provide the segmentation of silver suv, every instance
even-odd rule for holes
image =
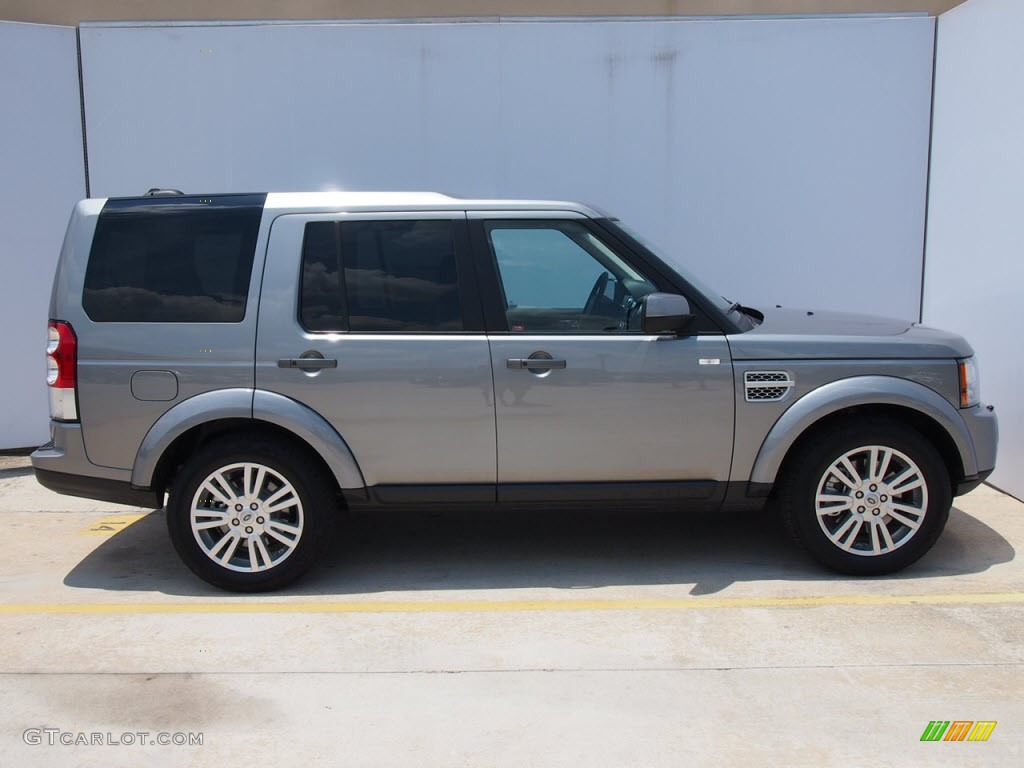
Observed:
[[[997,425],[991,406],[981,406],[972,348],[960,336],[900,321],[832,312],[744,306],[722,298],[657,253],[623,224],[594,208],[567,202],[466,200],[428,193],[333,193],[190,196],[158,192],[139,198],[81,200],[74,209],[60,257],[50,307],[48,363],[52,440],[32,455],[38,481],[61,493],[158,508],[165,502],[169,537],[186,564],[203,579],[228,590],[257,591],[282,587],[306,571],[329,543],[340,509],[389,505],[657,505],[700,510],[759,508],[773,498],[797,541],[820,563],[847,574],[883,574],[908,566],[930,550],[945,525],[953,497],[981,484],[996,464]]]

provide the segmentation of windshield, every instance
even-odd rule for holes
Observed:
[[[723,312],[727,312],[733,303],[719,294],[718,292],[680,265],[677,260],[668,255],[666,251],[653,243],[620,220],[616,219],[608,219],[614,226],[660,259],[673,267],[683,278],[706,298],[718,305]]]
[[[724,297],[718,292],[688,270],[681,266],[677,260],[672,258],[662,249],[649,241],[620,220],[610,218],[606,220],[609,226],[651,253],[669,265],[697,291],[701,293],[708,301],[716,305],[723,313],[732,315],[734,319],[743,318],[739,321],[742,327],[748,323],[753,327],[754,323],[742,310],[740,304]]]

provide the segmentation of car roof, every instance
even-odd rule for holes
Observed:
[[[546,210],[569,211],[589,216],[603,216],[597,209],[576,202],[548,200],[536,200],[478,199],[462,198],[435,192],[332,191],[268,193],[265,208],[281,211],[374,211],[417,210],[421,211],[468,210]]]
[[[186,205],[197,199],[205,201],[264,197],[263,208],[279,214],[304,212],[323,213],[353,211],[371,212],[416,211],[551,211],[570,212],[593,218],[610,218],[609,214],[597,207],[577,202],[558,200],[467,198],[427,191],[367,191],[333,190],[309,192],[243,193],[183,193],[177,190],[152,189],[147,195],[89,198],[89,212],[94,215],[100,212],[108,200],[137,204],[143,207],[150,203],[162,206],[174,206],[177,200]]]

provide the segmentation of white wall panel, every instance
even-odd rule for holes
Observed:
[[[470,196],[560,197],[594,202],[618,214],[734,299],[859,310],[917,319],[919,312],[934,20],[925,17],[652,21],[194,26],[88,26],[81,29],[92,191],[97,195],[139,194],[155,184],[197,191],[430,188]]]
[[[48,440],[48,415],[44,355],[50,287],[71,206],[85,195],[85,184],[75,29],[71,28],[0,22],[0,165],[0,350],[3,374],[0,378],[0,449],[36,446]]]
[[[962,331],[977,351],[982,375],[982,397],[996,406],[1001,428],[1000,454],[992,483],[1024,499],[1024,401],[1019,392],[1024,375],[1024,344],[1021,340],[1021,305],[1024,300],[1024,221],[1021,211],[1021,185],[1024,174],[1024,101],[1021,97],[1021,73],[1024,69],[1024,4],[1017,0],[972,0],[939,18],[937,53],[934,129],[924,309],[925,322]]]

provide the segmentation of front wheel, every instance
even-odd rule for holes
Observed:
[[[877,575],[895,572],[917,561],[932,547],[945,526],[952,501],[951,484],[947,468],[935,447],[915,430],[897,422],[880,420],[845,425],[808,441],[788,463],[789,471],[782,481],[781,511],[793,536],[815,559],[833,570],[854,575]]]
[[[211,443],[189,460],[179,474],[170,493],[167,509],[167,524],[172,543],[187,566],[199,577],[216,586],[233,591],[252,592],[275,590],[297,579],[315,563],[329,539],[336,514],[336,499],[322,472],[298,452],[281,445],[256,439],[231,438]]]

